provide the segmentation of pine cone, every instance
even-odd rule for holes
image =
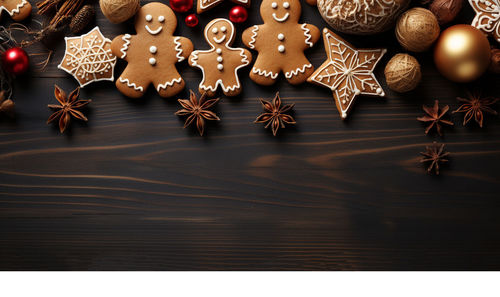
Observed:
[[[69,26],[70,29],[73,34],[77,34],[83,31],[95,17],[95,10],[92,5],[85,5],[79,10],[77,14],[73,17]]]

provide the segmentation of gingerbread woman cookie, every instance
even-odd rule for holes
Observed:
[[[11,17],[14,21],[19,21],[23,20],[28,17],[31,13],[32,8],[30,3],[26,0],[0,0],[0,16],[3,10],[5,10]]]
[[[280,72],[283,72],[287,80],[292,84],[299,84],[304,82],[314,71],[314,67],[304,55],[304,51],[314,45],[318,40],[320,36],[320,31],[316,26],[309,24],[299,24],[298,21],[301,14],[301,5],[299,0],[263,0],[260,7],[260,13],[264,23],[263,25],[256,25],[246,29],[243,33],[242,40],[245,45],[252,49],[258,50],[258,56],[254,65],[250,73],[250,78],[257,83],[263,85],[270,85],[275,82]]]
[[[152,2],[142,7],[136,15],[135,22],[136,35],[125,34],[115,37],[111,45],[112,53],[129,63],[116,82],[117,89],[127,97],[137,98],[143,95],[150,84],[154,85],[160,96],[169,97],[176,95],[184,88],[185,83],[175,67],[175,63],[185,60],[192,53],[193,45],[189,39],[173,35],[177,25],[177,19],[174,13],[168,6],[158,2]]]
[[[203,74],[203,78],[199,86],[199,92],[202,93],[206,92],[209,97],[214,96],[217,89],[220,86],[226,96],[234,96],[239,94],[242,88],[237,73],[238,69],[243,67],[249,65],[252,59],[251,53],[247,50],[242,48],[232,48],[231,46],[234,41],[235,35],[235,29],[233,23],[226,19],[220,18],[212,20],[205,28],[204,33],[205,38],[212,48],[209,50],[198,50],[191,53],[189,60],[191,66],[200,68]]]

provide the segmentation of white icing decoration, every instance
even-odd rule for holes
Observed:
[[[332,90],[335,98],[339,104],[339,109],[342,118],[346,118],[351,105],[354,100],[355,96],[361,94],[383,96],[385,95],[379,83],[373,74],[373,70],[386,52],[384,49],[367,50],[369,49],[356,50],[342,40],[333,35],[330,31],[325,28],[323,32],[325,41],[325,48],[328,54],[328,62],[314,72],[309,79]],[[364,60],[359,57],[359,53],[363,53]],[[361,85],[362,91],[356,86]],[[337,54],[339,57],[332,56]],[[345,85],[340,87],[343,83]]]
[[[153,67],[156,63],[156,59],[152,57],[150,58],[149,59],[149,64],[153,65]]]
[[[223,58],[220,56],[218,56],[217,59],[218,62],[223,62]]]
[[[492,34],[495,40],[500,43],[500,0],[491,0],[487,1],[481,0],[469,0],[469,2],[476,14],[471,25],[482,31],[487,33]]]
[[[161,32],[163,27],[161,26],[160,26],[155,30],[150,29],[148,25],[145,26],[145,27],[148,32],[152,35],[155,35]]]
[[[151,22],[152,20],[152,15],[149,14],[145,16],[146,21]]]
[[[285,46],[283,45],[279,45],[278,47],[278,51],[281,53],[285,52]]]
[[[206,74],[205,73],[205,69],[197,63],[198,55],[202,53],[210,53],[215,51],[216,53],[221,54],[222,50],[219,48],[215,49],[215,47],[211,44],[212,48],[209,50],[201,50],[193,51],[190,58],[191,64],[201,69],[202,73],[202,80],[199,85],[199,88],[205,91],[210,91],[215,92],[220,85],[224,92],[234,91],[235,90],[241,88],[240,82],[238,77],[237,72],[240,68],[244,67],[250,64],[250,63],[244,49],[240,48],[233,48],[228,45],[229,41],[233,39],[235,33],[235,29],[233,24],[229,21],[222,18],[212,20],[206,27],[205,30],[204,35],[207,41],[209,41],[208,34],[208,29],[212,23],[215,23],[220,21],[224,21],[230,24],[231,28],[231,35],[228,39],[228,41],[225,45],[227,49],[231,52],[238,51],[241,58],[241,65],[235,67],[234,72],[236,84],[230,86],[226,86],[222,80],[223,79],[218,79],[213,86],[209,86],[205,85]],[[217,64],[217,69],[222,70],[224,68],[222,64]],[[222,66],[220,69],[219,66]]]
[[[290,3],[288,2],[284,2],[283,5],[284,8],[287,9],[290,7]]]
[[[149,48],[150,53],[155,54],[157,53],[157,47],[153,45]]]
[[[122,54],[122,56],[120,58],[124,59],[126,56],[126,52],[128,49],[129,44],[130,46],[130,41],[131,35],[129,34],[124,34],[122,38],[122,39],[124,42],[120,51]]]
[[[182,79],[181,77],[173,79],[171,81],[165,82],[164,84],[160,84],[157,86],[157,90],[159,93],[162,88],[165,89],[174,85],[174,83],[181,83]]]
[[[276,15],[276,13],[273,13],[272,15],[275,21],[276,20],[278,22],[284,22],[288,19],[289,15],[288,11],[283,17],[279,18]]]
[[[113,81],[114,68],[117,58],[111,53],[111,49],[105,49],[105,46],[111,44],[111,40],[104,37],[100,31],[99,27],[96,27],[84,35],[73,37],[65,37],[66,48],[65,55],[58,67],[59,68],[74,76],[82,88],[91,82],[107,80]],[[111,77],[105,77],[97,78],[97,75],[109,72],[111,69]]]
[[[267,77],[271,77],[272,79],[276,79],[278,75],[278,73],[274,73],[271,71],[262,70],[258,68],[253,67],[252,70],[253,73],[263,76]]]
[[[180,37],[178,36],[174,38],[174,43],[176,44],[175,48],[176,52],[176,56],[179,62],[183,61],[185,59],[182,55],[183,51],[181,47],[182,45],[180,41]]]
[[[306,38],[305,42],[309,47],[313,47],[314,44],[311,41],[312,37],[310,33],[310,31],[307,27],[307,24],[305,23],[301,25],[302,30],[304,31],[304,35]]]
[[[18,14],[20,12],[20,8],[21,8],[27,4],[28,2],[26,0],[22,0],[21,3],[17,4],[16,7],[9,11],[5,6],[0,5],[0,13],[5,10],[11,16],[15,15],[13,14]]]
[[[162,23],[165,21],[165,17],[162,15],[161,14],[158,18],[158,20],[161,24]]]
[[[208,8],[216,5],[222,1],[223,0],[198,0],[198,4],[199,6],[202,10],[206,10]],[[250,0],[233,0],[233,2],[237,2],[243,4],[248,4]]]
[[[285,35],[281,33],[279,33],[277,37],[279,39],[277,40],[283,41],[285,37]]]
[[[312,64],[306,64],[301,67],[299,67],[294,70],[285,73],[285,77],[289,79],[289,78],[293,78],[291,77],[297,75],[300,73],[304,73],[306,68],[311,68],[313,67]]]
[[[143,92],[143,88],[142,86],[138,86],[134,83],[130,83],[129,79],[124,79],[121,77],[120,76],[119,80],[121,83],[125,83],[128,87],[132,87],[134,90],[138,91]]]
[[[257,36],[259,27],[256,25],[254,25],[252,30],[252,34],[250,42],[249,41],[248,46],[252,49],[256,48],[255,47],[256,37]]]
[[[218,32],[218,28],[216,27],[215,26],[212,30],[213,35],[214,34],[217,34]]]
[[[213,37],[214,42],[216,42],[218,44],[222,43],[226,38],[226,35],[223,35],[222,37],[218,39],[215,37]]]
[[[224,67],[223,68],[223,64],[218,64],[217,67],[218,70],[221,71],[222,71]]]
[[[221,32],[225,33],[227,30],[228,29],[224,26],[223,26],[220,28]]]
[[[271,6],[274,10],[275,9],[278,7],[278,4],[275,2],[272,2]]]

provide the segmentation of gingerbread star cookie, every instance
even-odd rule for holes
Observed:
[[[255,63],[250,73],[250,78],[257,83],[263,85],[270,85],[275,82],[280,72],[284,73],[286,79],[292,84],[299,84],[305,82],[315,69],[306,57],[304,53],[305,50],[312,47],[318,40],[320,36],[320,31],[316,26],[309,24],[298,24],[301,13],[301,5],[299,0],[263,0],[260,9],[261,14],[264,24],[251,27],[246,29],[243,33],[242,40],[245,45],[251,49],[258,51],[258,55]]]
[[[212,20],[205,28],[204,33],[205,38],[210,45],[212,49],[193,51],[188,59],[191,66],[200,68],[203,74],[203,78],[199,86],[199,93],[206,93],[210,97],[214,96],[219,86],[226,96],[234,96],[239,94],[242,88],[238,76],[237,71],[241,68],[250,64],[252,58],[251,54],[248,50],[241,48],[232,48],[231,46],[234,41],[235,35],[235,29],[233,23],[226,19],[220,18]]]
[[[113,81],[114,79],[113,75],[116,62],[116,57],[111,51],[111,40],[103,36],[98,26],[89,32],[80,36],[74,37],[65,37],[66,49],[65,54],[58,68],[63,70],[74,76],[79,83],[81,87],[96,81],[106,80]]]
[[[386,49],[357,49],[345,41],[339,36],[325,28],[323,31],[323,38],[326,52],[328,57],[326,61],[308,78],[308,82],[327,87],[332,90],[336,105],[342,119],[346,118],[353,105],[355,98],[359,95],[386,96],[384,92],[374,75],[373,71],[379,61],[386,52]]]
[[[0,16],[2,12],[2,11],[6,11],[11,17],[14,21],[19,21],[23,20],[28,17],[31,13],[32,8],[30,3],[26,0],[0,0]]]
[[[496,41],[500,43],[500,0],[469,0],[470,4],[476,13],[476,15],[471,25],[484,32],[493,36]]]
[[[142,97],[149,85],[153,84],[159,95],[163,97],[172,97],[184,89],[185,82],[177,70],[175,64],[188,58],[193,48],[192,42],[187,38],[173,35],[177,25],[177,18],[171,8],[161,2],[150,2],[142,7],[135,16],[135,35],[126,34],[115,37],[112,42],[111,49],[116,56],[127,61],[127,66],[116,82],[117,89],[126,96],[134,98]]]
[[[198,14],[202,13],[222,3],[225,0],[198,0],[197,11]],[[230,0],[233,2],[237,4],[242,5],[246,7],[250,7],[250,0]]]

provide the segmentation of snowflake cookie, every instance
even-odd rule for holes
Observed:
[[[242,40],[245,45],[251,49],[258,51],[258,55],[254,65],[250,73],[250,78],[255,82],[262,85],[272,85],[276,80],[281,71],[290,84],[299,84],[305,82],[308,77],[313,73],[314,67],[305,56],[304,51],[309,48],[313,47],[320,37],[320,31],[316,26],[309,24],[298,24],[301,13],[301,5],[299,0],[263,0],[261,4],[260,11],[264,24],[251,27],[246,29],[243,33]]]
[[[111,40],[104,37],[100,31],[99,27],[96,27],[88,33],[77,37],[65,37],[66,49],[65,54],[58,68],[63,70],[74,76],[79,83],[81,87],[96,81],[107,80],[114,81],[113,73],[116,62],[116,56],[111,51]]]
[[[323,31],[323,36],[326,52],[328,57],[326,61],[308,78],[308,82],[327,87],[332,90],[336,105],[342,119],[345,119],[350,111],[356,96],[361,95],[385,96],[384,91],[374,76],[373,71],[379,61],[386,52],[386,49],[356,49],[333,32],[325,28]]]
[[[242,48],[233,48],[231,46],[234,41],[235,33],[234,25],[227,19],[220,18],[212,20],[205,28],[203,35],[212,48],[208,50],[201,50],[193,51],[190,56],[188,61],[191,66],[200,68],[203,73],[203,77],[199,87],[199,93],[206,93],[210,97],[214,96],[217,89],[220,86],[226,96],[237,96],[241,91],[241,84],[238,77],[237,71],[241,68],[249,65],[252,59],[251,53],[247,50]]]
[[[484,32],[493,36],[496,41],[500,43],[500,0],[469,0],[470,4],[476,13],[476,15],[471,25]]]
[[[19,21],[23,20],[28,17],[31,13],[32,7],[30,3],[26,0],[0,0],[0,13],[1,15],[2,11],[6,11],[11,17],[14,21]]]

